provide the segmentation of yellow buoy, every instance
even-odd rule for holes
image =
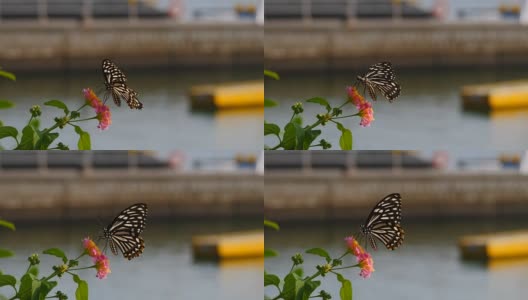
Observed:
[[[264,234],[262,230],[255,230],[257,231],[237,232],[196,236],[192,237],[192,247],[195,258],[216,259],[250,258],[253,257],[263,257],[264,253]]]
[[[524,230],[522,231],[515,231],[489,234],[475,235],[462,237],[459,241],[459,246],[463,258],[468,259],[479,259],[483,260],[488,259],[509,258],[528,257],[528,231]]]
[[[518,80],[516,81],[512,81],[492,83],[488,84],[470,85],[463,87],[461,93],[463,101],[463,105],[465,109],[488,110],[510,109],[515,108],[528,107],[528,80]]]
[[[237,108],[246,107],[263,107],[264,99],[264,82],[260,80],[258,81],[252,81],[232,83],[227,83],[215,85],[203,85],[195,86],[190,89],[190,96],[191,104],[193,109],[208,109],[206,110],[217,109]]]

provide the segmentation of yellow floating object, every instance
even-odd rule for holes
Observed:
[[[478,259],[483,260],[490,259],[509,258],[528,257],[528,231],[524,230],[522,231],[515,231],[489,234],[475,235],[462,237],[459,241],[459,246],[463,258],[468,259]]]
[[[193,253],[196,258],[217,259],[252,258],[250,257],[263,257],[264,253],[264,233],[261,229],[256,231],[238,232],[220,234],[193,236],[192,241]]]
[[[528,107],[528,80],[518,80],[514,81],[500,82],[488,84],[472,85],[464,86],[461,92],[464,109],[490,110],[507,109],[526,107]]]
[[[190,97],[193,110],[194,109],[208,109],[206,110],[217,109],[235,108],[246,107],[263,107],[264,101],[264,82],[260,80],[258,81],[252,81],[232,83],[227,83],[215,85],[203,85],[195,86],[190,89]]]

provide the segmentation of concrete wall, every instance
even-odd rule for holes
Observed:
[[[3,22],[0,27],[0,65],[5,69],[13,70],[26,69],[71,69],[84,68],[91,69],[100,68],[100,61],[106,57],[118,60],[121,65],[127,64],[132,66],[151,65],[182,67],[189,66],[203,66],[262,65],[263,27],[250,23],[202,24],[182,24],[169,21],[155,21],[149,20],[133,23],[126,20],[106,21],[97,20],[90,24],[75,22],[52,22],[45,24],[34,22]]]
[[[317,21],[309,23],[276,21],[266,22],[265,33],[265,47],[264,54],[266,67],[277,71],[292,69],[317,69],[321,68],[340,69],[364,66],[380,61],[390,61],[400,66],[455,66],[517,64],[528,64],[528,26],[515,23],[445,23],[423,21],[389,21],[329,22]]]
[[[407,217],[495,216],[500,215],[528,215],[528,176],[515,173],[485,174],[459,173],[446,173],[435,171],[397,171],[383,170],[381,171],[364,171],[353,173],[316,171],[312,173],[272,172],[266,172],[265,178],[264,205],[265,216],[273,220],[302,219],[342,219],[365,218],[376,203],[388,194],[398,192],[403,196],[403,215]]]
[[[224,174],[209,174],[142,171],[131,172],[97,171],[86,173],[67,171],[50,171],[45,173],[23,172],[0,172],[0,217],[8,220],[27,219],[72,219],[102,217],[109,216],[136,202],[146,202],[149,206],[149,215],[161,217],[205,217],[262,216],[263,196],[263,177],[252,173]]]

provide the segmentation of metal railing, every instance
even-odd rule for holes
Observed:
[[[354,172],[359,169],[391,169],[394,173],[404,169],[430,169],[434,167],[433,159],[424,159],[415,152],[411,151],[266,151],[265,166],[266,170],[300,170],[306,172],[323,169],[328,170],[344,170],[348,172]]]
[[[266,0],[266,16],[295,16],[307,21],[311,20],[316,16],[323,18],[343,18],[349,20],[353,20],[359,17],[360,7],[365,11],[374,13],[379,12],[389,15],[394,19],[401,19],[404,15],[404,6],[409,5],[416,5],[416,1],[408,0],[393,0],[389,1],[383,0],[371,0],[367,1],[363,0],[291,0],[287,1],[283,0]]]
[[[169,12],[160,10],[150,5],[153,1],[127,0],[115,0],[111,1],[99,0],[0,0],[0,21],[8,19],[28,19],[37,20],[44,23],[51,19],[72,19],[84,21],[90,21],[96,18],[128,18],[131,22],[141,18],[150,18],[169,17]]]

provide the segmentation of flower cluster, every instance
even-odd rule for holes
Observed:
[[[368,101],[359,93],[355,86],[354,88],[350,86],[346,88],[349,101],[355,105],[358,110],[358,114],[361,118],[360,125],[364,127],[368,127],[374,119],[374,114],[372,104]]]
[[[351,252],[356,258],[358,263],[358,267],[362,270],[360,272],[360,276],[368,279],[374,270],[374,263],[372,258],[370,254],[365,251],[359,244],[355,238],[351,236],[345,238],[345,243],[346,241],[350,254]]]
[[[87,102],[87,104],[94,108],[97,115],[99,122],[98,128],[104,130],[108,128],[112,123],[111,114],[109,107],[104,104],[90,88],[85,88],[87,89],[83,89],[83,93]]]
[[[95,263],[95,267],[97,271],[96,277],[100,279],[106,278],[107,274],[111,273],[108,257],[100,251],[100,250],[97,246],[94,241],[88,237],[83,240],[83,246],[85,250],[86,254],[87,254],[93,258],[93,262]]]

